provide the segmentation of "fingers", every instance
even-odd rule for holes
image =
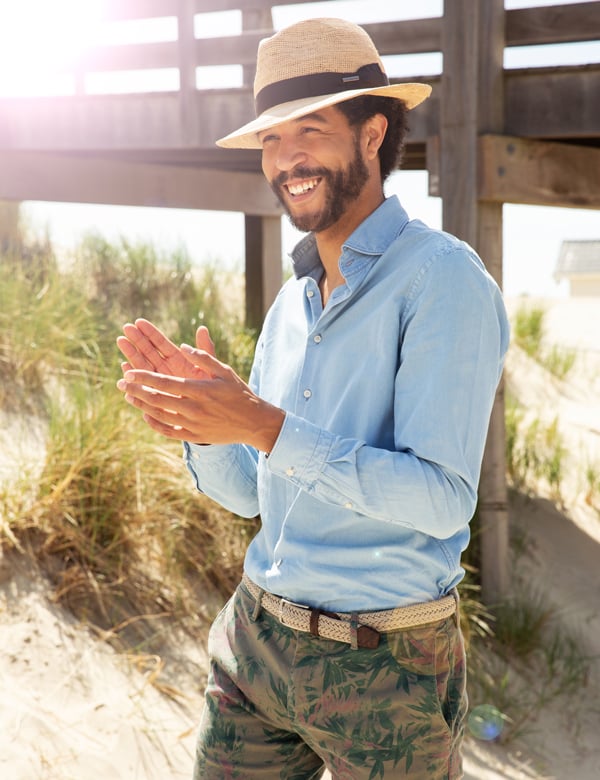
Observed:
[[[125,357],[130,368],[174,376],[183,376],[194,379],[204,379],[213,377],[213,373],[206,373],[205,364],[210,368],[214,365],[187,355],[149,321],[139,317],[134,323],[126,323],[123,328],[124,335],[117,338],[117,345]],[[196,334],[196,339],[198,354],[207,355],[215,360],[215,349],[207,328],[201,325]]]
[[[196,332],[196,345],[197,349],[204,351],[215,357],[216,355],[214,344],[211,338],[207,326],[200,326]]]
[[[207,378],[220,378],[224,379],[230,375],[231,371],[230,367],[222,363],[212,354],[201,349],[196,349],[186,344],[182,344],[180,348],[183,356],[194,366],[205,374]]]
[[[134,324],[128,323],[123,327],[124,336],[117,340],[117,344],[123,353],[136,368],[147,370],[163,372],[169,372],[170,361],[177,358],[178,348],[157,328],[148,321],[143,319],[137,319]],[[129,341],[129,346],[125,343]]]
[[[151,428],[158,433],[169,438],[184,441],[195,441],[196,434],[180,425],[170,425],[159,420],[153,417],[146,412],[143,416],[144,422]]]
[[[177,355],[178,351],[178,347],[169,339],[155,326],[147,320],[142,318],[135,319],[135,327],[139,333],[143,335],[146,339],[141,341],[141,345],[145,347],[149,345],[167,359]]]
[[[181,377],[175,377],[142,370],[130,370],[125,373],[124,378],[117,382],[117,388],[128,395],[146,399],[153,406],[160,408],[165,404],[167,398],[181,398],[185,391],[189,392],[191,385],[187,384],[185,379]]]
[[[127,359],[128,363],[122,363],[122,367],[125,372],[124,366],[128,366],[134,369],[139,369],[151,371],[155,368],[153,365],[136,347],[129,339],[124,336],[117,337],[117,346],[122,353]]]

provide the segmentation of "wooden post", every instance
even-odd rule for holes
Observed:
[[[259,329],[269,307],[277,294],[282,282],[281,217],[262,217],[245,214],[245,238],[246,260],[245,267],[246,299],[246,323],[248,327]],[[244,31],[253,30],[265,30],[265,36],[272,28],[272,16],[270,6],[261,9],[242,11],[242,27]],[[244,66],[244,85],[254,84],[255,66]]]
[[[195,41],[194,32],[194,18],[195,4],[194,0],[178,0],[177,7],[178,39],[179,93],[179,113],[181,145],[185,147],[194,145],[198,121],[196,104],[194,99],[196,90],[196,74],[194,54]]]
[[[245,295],[246,313],[246,326],[252,328],[260,328],[269,307],[276,296],[282,282],[281,233],[281,217],[265,217],[245,215],[245,238],[246,254],[245,273],[246,291]]]
[[[440,142],[440,185],[443,202],[443,225],[445,229],[470,243],[479,253],[493,277],[502,285],[502,204],[479,201],[478,143],[480,134],[493,132],[502,133],[504,121],[503,94],[504,0],[453,0],[445,3],[442,34],[444,64],[441,91]],[[505,441],[503,387],[501,385],[495,401],[489,428],[480,482],[478,511],[481,539],[481,577],[483,598],[489,604],[498,603],[507,594],[509,577],[508,558],[509,534],[506,479],[505,474]]]

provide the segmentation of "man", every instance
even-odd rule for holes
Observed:
[[[455,588],[463,575],[459,557],[467,545],[489,416],[509,336],[500,292],[473,251],[460,240],[410,220],[396,198],[384,198],[382,181],[394,167],[405,136],[405,113],[428,96],[430,88],[422,84],[389,85],[374,44],[360,27],[336,19],[315,19],[294,25],[260,43],[255,89],[258,118],[217,143],[228,148],[262,148],[263,171],[295,224],[308,233],[293,252],[294,276],[283,287],[266,318],[248,385],[216,359],[207,329],[199,328],[196,347],[177,347],[144,319],[126,327],[119,344],[128,361],[119,387],[153,429],[184,442],[186,461],[199,489],[242,517],[261,516],[261,529],[247,550],[243,582],[213,624],[209,641],[211,666],[195,764],[195,778],[317,778],[327,766],[335,779],[461,777],[460,749],[465,711],[465,663]]]

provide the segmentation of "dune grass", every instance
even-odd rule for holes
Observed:
[[[160,325],[176,342],[193,342],[196,326],[208,325],[219,357],[247,377],[253,355],[255,334],[244,329],[240,276],[213,265],[194,269],[183,251],[164,258],[151,246],[120,241],[112,244],[97,235],[87,236],[67,264],[58,261],[48,243],[24,245],[18,253],[0,258],[0,407],[43,419],[48,434],[39,472],[0,490],[0,544],[33,553],[54,584],[53,597],[122,651],[156,655],[170,625],[200,632],[238,582],[246,546],[257,529],[258,520],[247,521],[228,513],[195,491],[181,459],[181,444],[162,439],[147,428],[115,388],[121,357],[114,343],[123,323],[143,315]],[[468,574],[461,585],[462,623],[468,645],[474,702],[482,691],[489,699],[494,691],[487,688],[491,658],[504,659],[499,647],[515,641],[505,634],[494,635],[504,624],[480,602],[476,536],[464,562]],[[518,408],[508,412],[509,472],[516,484],[524,484],[532,473],[543,473],[559,493],[562,446],[556,426],[523,428]],[[499,685],[491,701],[505,707]],[[563,645],[554,642],[557,656]]]
[[[545,322],[546,312],[543,307],[535,305],[531,306],[521,305],[514,314],[512,325],[513,341],[531,357],[539,363],[555,377],[560,380],[565,380],[576,362],[576,350],[559,347],[555,345],[547,346],[545,342]]]
[[[177,341],[193,341],[197,324],[208,323],[219,355],[244,376],[249,370],[255,335],[243,328],[241,307],[233,294],[229,274],[213,266],[194,272],[186,256],[162,257],[151,247],[120,242],[113,246],[97,236],[87,236],[65,271],[46,244],[25,247],[20,257],[4,257],[0,262],[0,379],[2,408],[43,417],[47,428],[46,452],[34,491],[25,480],[0,494],[3,543],[34,550],[56,587],[55,597],[91,625],[138,644],[157,633],[157,620],[177,619],[198,613],[197,599],[209,588],[227,596],[237,581],[247,541],[257,525],[220,510],[193,489],[181,459],[181,445],[158,437],[143,425],[115,388],[121,357],[114,343],[123,323],[138,316],[151,317]]]

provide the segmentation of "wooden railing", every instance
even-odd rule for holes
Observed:
[[[180,37],[175,41],[118,45],[97,45],[83,52],[76,65],[78,92],[83,92],[83,78],[84,73],[171,68],[179,68],[183,89],[195,88],[195,71],[197,67],[235,64],[248,67],[247,75],[251,76],[259,40],[271,31],[271,4],[256,0],[127,0],[104,0],[104,20],[115,21],[167,17],[177,17]],[[600,28],[600,2],[583,2],[570,5],[515,9],[506,11],[506,47],[589,41],[597,39]],[[428,18],[364,25],[382,55],[415,54],[441,51],[442,18]],[[195,39],[194,34],[194,15],[233,9],[241,10],[244,30],[240,35]],[[298,0],[280,0],[276,5],[294,5]]]

